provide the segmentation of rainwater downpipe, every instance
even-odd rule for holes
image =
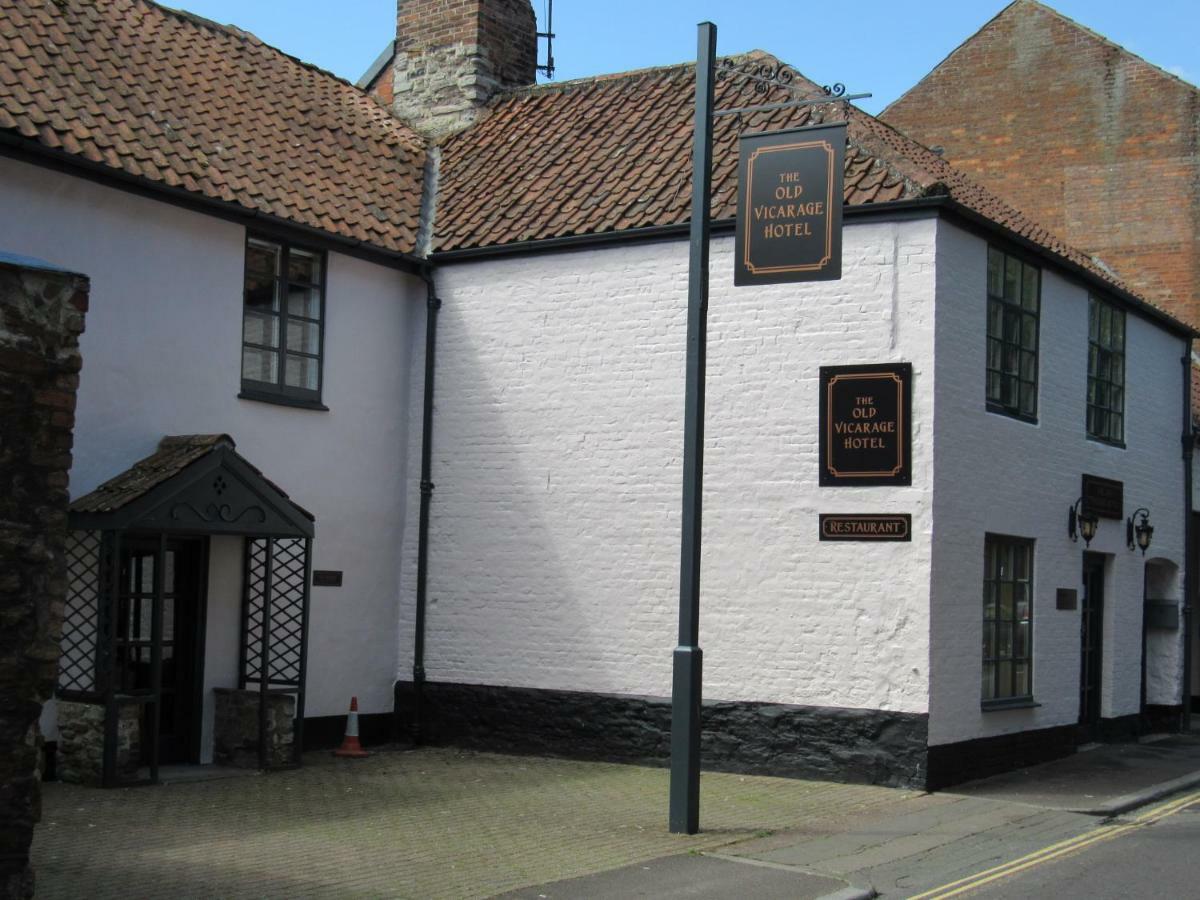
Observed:
[[[1194,633],[1194,622],[1192,614],[1194,605],[1196,555],[1194,546],[1193,509],[1193,462],[1195,439],[1193,431],[1191,400],[1193,339],[1188,337],[1185,347],[1185,354],[1182,360],[1183,384],[1183,422],[1182,441],[1184,472],[1184,586],[1183,609],[1184,648],[1181,728],[1184,733],[1189,731],[1191,723],[1192,685]]]
[[[413,703],[412,738],[418,746],[424,739],[424,697],[425,671],[424,660],[427,599],[429,524],[431,500],[434,487],[431,476],[434,383],[437,317],[441,304],[436,291],[432,265],[421,268],[420,276],[425,283],[427,296],[421,450],[420,495],[418,534],[415,619],[412,675],[414,696]]]

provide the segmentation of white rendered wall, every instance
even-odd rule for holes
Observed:
[[[227,432],[243,454],[317,519],[313,567],[344,570],[344,587],[312,589],[307,716],[343,714],[353,693],[366,713],[391,711],[399,571],[396,556],[406,509],[404,489],[411,307],[424,294],[420,281],[393,270],[332,252],[328,254],[323,413],[239,399],[245,228],[239,225],[23,163],[0,158],[0,207],[21,212],[0,219],[0,248],[45,259],[91,277],[91,304],[82,341],[83,368],[78,398],[71,491],[77,497],[154,450],[163,434]]]
[[[212,762],[215,703],[213,688],[238,688],[239,636],[242,592],[244,539],[240,537],[222,536],[210,538],[206,617],[205,654],[203,673],[203,701],[200,752],[200,763],[205,764]]]
[[[426,665],[429,680],[667,696],[677,623],[687,260],[686,240],[446,265],[437,274],[443,306],[439,317]],[[844,278],[836,282],[757,288],[732,286],[732,237],[712,240],[701,623],[706,698],[925,712],[927,688],[931,475],[934,222],[851,224],[845,230]],[[914,365],[914,473],[912,487],[817,488],[818,366],[908,360]],[[912,512],[912,543],[819,543],[819,512]],[[410,679],[416,514],[406,533],[399,678]],[[417,428],[410,426],[410,509],[416,512]],[[408,406],[419,417],[419,393]]]
[[[1142,506],[1150,509],[1155,530],[1151,555],[1181,566],[1183,550],[1183,472],[1180,445],[1183,341],[1135,315],[1127,315],[1126,372],[1126,449],[1086,439],[1085,417],[1087,366],[1088,290],[1080,284],[1042,267],[1038,423],[1030,424],[985,411],[986,289],[987,241],[943,222],[938,228],[936,418],[931,657],[930,743],[941,744],[1016,731],[1075,723],[1079,714],[1080,612],[1056,610],[1056,588],[1082,589],[1083,542],[1073,543],[1067,537],[1067,510],[1080,494],[1082,472],[1123,481],[1125,515]],[[1038,708],[983,713],[980,707],[984,535],[988,532],[1034,539],[1034,698]],[[1124,522],[1103,518],[1090,550],[1106,555],[1102,703],[1103,718],[1135,714],[1140,709],[1144,558],[1126,547]],[[1161,682],[1169,670],[1178,691],[1181,661],[1179,640],[1160,653],[1154,702],[1166,702]]]

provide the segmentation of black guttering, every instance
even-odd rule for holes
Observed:
[[[1194,546],[1193,505],[1193,459],[1195,442],[1191,404],[1192,374],[1193,363],[1192,356],[1193,340],[1189,337],[1185,343],[1185,352],[1182,358],[1182,452],[1184,471],[1184,591],[1182,613],[1184,644],[1181,729],[1185,734],[1190,729],[1191,715],[1192,672],[1195,661],[1193,657],[1193,617],[1195,582],[1196,554]]]
[[[1137,296],[1100,277],[1083,266],[1068,259],[979,213],[947,195],[851,206],[843,208],[846,220],[877,218],[893,220],[941,214],[956,218],[976,231],[1000,236],[1010,243],[1076,277],[1088,287],[1115,299],[1134,312],[1185,338],[1200,336],[1198,332]],[[688,222],[600,233],[592,233],[430,253],[430,262],[436,265],[479,259],[581,249],[614,244],[665,241],[684,239],[690,234]],[[735,223],[733,218],[713,220],[711,227],[713,234],[732,233]]]
[[[432,436],[437,315],[442,301],[437,297],[433,266],[425,266],[419,273],[427,287],[427,299],[422,420],[420,492],[413,658],[414,705],[412,727],[412,736],[415,743],[422,744],[424,739],[423,699],[425,680],[424,657],[428,562],[428,538],[431,502],[434,485],[431,480]]]
[[[172,204],[191,211],[203,213],[251,227],[258,231],[285,236],[295,236],[322,249],[330,249],[375,263],[419,275],[425,262],[418,257],[351,238],[342,237],[324,230],[291,221],[282,217],[150,180],[71,154],[54,150],[8,132],[0,131],[0,155],[81,177],[103,185]]]

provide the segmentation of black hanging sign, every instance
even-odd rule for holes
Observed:
[[[911,485],[911,386],[912,368],[910,362],[853,366],[824,366],[820,368],[820,400],[819,483],[824,486],[839,485]]]
[[[736,224],[735,285],[753,285],[837,279],[841,277],[843,184],[846,127],[845,122],[782,131],[745,135],[740,139],[738,205]]]
[[[820,541],[891,541],[906,542],[911,541],[911,514],[819,514]]]
[[[343,583],[343,572],[340,570],[313,570],[313,585],[325,587],[341,587]]]

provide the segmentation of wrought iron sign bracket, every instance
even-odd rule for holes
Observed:
[[[768,64],[751,62],[737,63],[729,58],[723,58],[715,70],[715,78],[720,81],[736,77],[754,82],[755,93],[765,94],[773,88],[779,88],[795,94],[800,92],[791,85],[798,75],[793,69],[784,65],[773,66]],[[800,98],[796,100],[714,111],[713,116],[734,115],[761,111],[819,105],[872,97],[871,93],[847,94],[843,83],[822,86],[823,96],[815,98]]]

